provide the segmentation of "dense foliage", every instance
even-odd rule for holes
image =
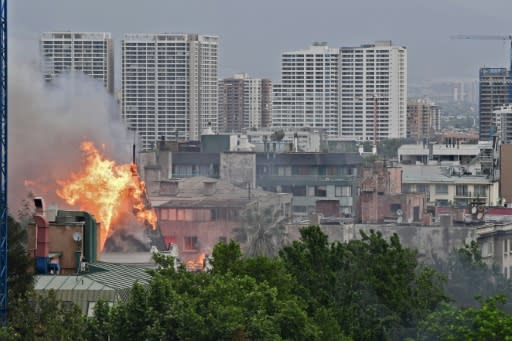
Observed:
[[[475,255],[474,245],[461,250],[445,264],[446,276],[417,262],[416,251],[402,247],[396,234],[387,241],[380,233],[371,232],[347,243],[330,242],[318,227],[312,226],[301,230],[301,239],[286,246],[274,257],[259,256],[243,257],[239,244],[233,241],[217,244],[213,250],[212,271],[191,274],[183,269],[175,270],[173,261],[163,256],[155,256],[159,268],[150,272],[153,278],[147,287],[137,284],[133,288],[129,300],[113,307],[101,302],[96,305],[94,317],[86,318],[74,307],[63,307],[52,294],[46,297],[39,297],[30,293],[15,303],[9,326],[0,329],[0,339],[13,340],[356,340],[404,339],[429,340],[491,339],[503,340],[512,334],[512,317],[504,310],[505,296],[486,297],[473,307],[460,307],[445,294],[456,292],[455,282],[446,292],[447,277],[473,281],[476,288],[486,288],[478,283],[483,277],[462,278],[457,263],[462,262],[471,268],[483,269],[483,264]],[[485,293],[492,294],[509,290],[501,286]]]

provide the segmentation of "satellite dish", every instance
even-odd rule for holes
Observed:
[[[475,206],[473,206],[471,210],[472,215],[473,214],[476,214],[477,212],[477,207]]]
[[[401,209],[397,209],[396,214],[397,216],[401,217],[403,215],[403,211]]]
[[[483,218],[483,213],[481,212],[480,211],[477,215],[477,219],[480,220]]]
[[[400,224],[403,222],[403,217],[401,216],[400,215],[397,219],[397,223]]]
[[[75,232],[73,235],[73,240],[77,242],[81,241],[82,237],[81,233],[79,232]]]

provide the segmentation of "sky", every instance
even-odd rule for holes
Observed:
[[[111,32],[115,41],[116,53],[116,65],[120,64],[120,41],[125,33],[186,32],[220,36],[219,78],[228,77],[235,73],[245,72],[254,77],[268,77],[277,82],[280,78],[280,56],[282,52],[307,48],[314,41],[327,41],[331,47],[356,46],[380,40],[392,40],[394,44],[408,47],[409,83],[414,84],[433,81],[477,79],[478,69],[483,66],[508,66],[510,55],[510,45],[508,41],[455,40],[449,38],[456,34],[481,34],[504,35],[512,34],[511,16],[512,10],[512,1],[508,0],[258,0],[14,0],[9,0],[8,17],[10,48],[24,51],[36,61],[39,35],[45,31],[102,31]]]

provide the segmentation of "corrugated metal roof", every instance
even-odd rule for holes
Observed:
[[[117,264],[98,262],[90,265],[90,271],[79,275],[40,275],[36,276],[35,287],[36,291],[43,292],[54,290],[58,299],[65,301],[70,301],[78,305],[81,309],[83,313],[87,313],[89,302],[95,302],[99,300],[109,301],[114,303],[120,300],[124,301],[128,299],[130,294],[131,289],[136,282],[143,285],[147,285],[152,277],[143,269],[132,266]]]

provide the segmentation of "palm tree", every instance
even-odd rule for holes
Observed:
[[[261,210],[253,207],[245,210],[241,217],[241,225],[233,229],[234,239],[244,245],[244,253],[246,257],[263,256],[272,257],[277,256],[278,252],[284,245],[286,237],[286,233],[281,213],[279,210],[274,211],[272,207],[268,207]]]

